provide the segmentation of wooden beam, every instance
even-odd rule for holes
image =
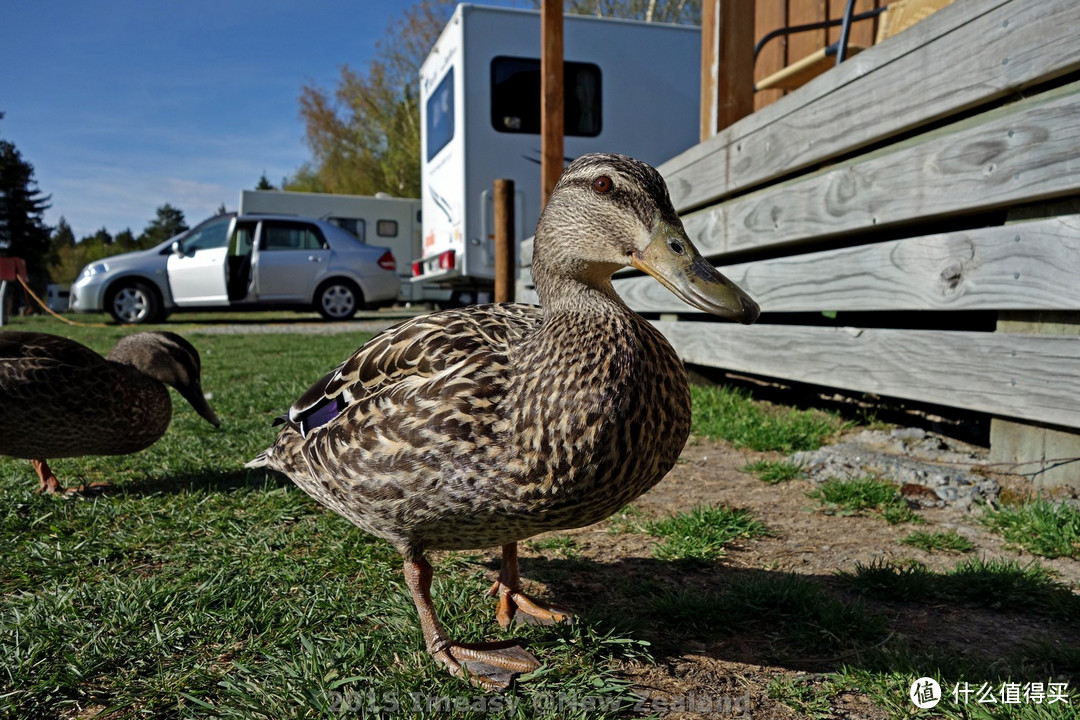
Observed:
[[[563,170],[564,106],[563,15],[562,0],[542,0],[541,7],[542,24],[541,29],[541,86],[542,100],[541,105],[542,203],[541,207],[545,206]]]
[[[1080,337],[853,328],[834,328],[768,325],[742,326],[726,323],[656,321],[656,325],[686,362],[707,366],[954,407],[1067,427],[1080,427],[1080,405],[1074,401],[1080,394]]]
[[[999,108],[916,138],[738,198],[683,217],[686,230],[704,256],[716,258],[730,252],[799,245],[841,235],[870,232],[917,221],[922,222],[956,213],[973,213],[1080,193],[1080,81]],[[848,62],[856,63],[862,54]]]
[[[766,312],[937,310],[1080,310],[1080,215],[1067,215],[1036,221],[925,236],[720,267],[721,272],[748,292]],[[637,312],[688,313],[692,310],[648,276],[614,280],[615,289]]]
[[[1074,30],[1080,25],[1080,4],[1072,0],[981,0],[977,2],[955,2],[911,28],[867,50],[822,77],[771,104],[733,127],[671,159],[659,168],[668,181],[676,208],[681,211],[711,203],[781,176],[820,166],[823,162],[971,108],[1007,96],[1032,85],[1080,69],[1080,47]]]
[[[753,57],[755,9],[753,0],[704,0],[702,9],[701,140],[706,139],[753,112],[754,103],[753,90],[754,61]]]
[[[510,179],[495,179],[494,184],[494,248],[495,254],[494,301],[498,303],[505,302],[512,302],[514,298],[514,257],[515,239],[514,235],[515,219],[514,196],[514,181]]]

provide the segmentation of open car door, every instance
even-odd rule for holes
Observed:
[[[167,270],[170,288],[175,304],[182,307],[228,305],[226,256],[228,251],[229,231],[233,220],[233,216],[225,216],[209,222],[198,228],[175,246],[167,261]]]

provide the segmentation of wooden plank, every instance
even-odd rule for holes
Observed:
[[[720,271],[748,292],[766,312],[914,310],[1080,310],[1080,214],[960,232],[939,234],[722,267]],[[614,288],[637,312],[686,313],[693,311],[650,277],[616,279]]]
[[[821,29],[788,35],[788,64],[796,62],[825,47],[826,43],[826,30]],[[790,26],[794,26],[819,22],[827,20],[827,12],[828,0],[800,0],[789,3],[788,13]]]
[[[787,0],[755,0],[755,42],[773,30],[787,26]],[[764,45],[756,60],[754,71],[755,82],[783,68],[787,63],[787,41],[785,37],[778,37]],[[754,99],[754,109],[757,111],[782,97],[783,92],[778,90],[756,91]]]
[[[874,44],[877,20],[874,18],[851,23],[849,42],[864,47],[868,47]],[[829,0],[829,20],[842,19],[846,6],[847,0]],[[879,5],[875,0],[856,0],[853,12],[854,16],[874,9]],[[838,26],[829,29],[828,33],[827,42],[831,44],[839,40],[842,29]]]
[[[1080,82],[965,121],[963,130],[924,136],[899,149],[892,148],[813,174],[755,192],[683,217],[685,228],[703,254],[713,258],[730,252],[793,245],[807,240],[871,230],[958,213],[969,213],[1076,193],[1080,188]]]
[[[665,334],[685,362],[796,381],[968,409],[1002,416],[1069,427],[1080,427],[1080,337],[1013,335],[998,333],[953,332],[762,325],[746,326],[725,323],[656,321],[655,325]]]
[[[1072,0],[982,0],[978,2],[956,2],[904,32],[870,49],[712,138],[663,164],[660,169],[668,182],[677,209],[685,211],[801,169],[811,168],[827,160],[1009,94],[1080,67],[1080,43],[1076,42],[1075,28],[1080,26],[1080,4]]]
[[[753,56],[755,11],[753,2],[746,0],[704,0],[702,11],[701,122],[700,137],[704,140],[753,112]]]
[[[541,43],[542,47],[541,64],[541,162],[542,186],[541,208],[546,204],[564,168],[564,70],[563,9],[561,0],[543,0],[541,4]]]

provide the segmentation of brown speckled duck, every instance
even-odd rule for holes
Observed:
[[[72,340],[43,332],[0,332],[0,455],[31,459],[41,479],[40,491],[55,493],[65,491],[47,464],[48,459],[89,455],[115,455],[132,453],[150,446],[164,434],[172,418],[171,398],[165,384],[174,386],[201,416],[216,427],[221,423],[205,398],[200,383],[200,358],[196,349],[182,337],[172,332],[144,332],[121,338],[106,358]]]
[[[523,594],[517,566],[517,542],[541,532],[585,526],[605,518],[655,485],[676,462],[690,430],[690,398],[684,366],[662,334],[630,309],[613,290],[611,275],[628,266],[647,272],[691,306],[748,324],[757,319],[758,305],[700,256],[684,231],[659,172],[638,160],[618,155],[590,153],[573,162],[562,175],[537,225],[532,270],[541,305],[499,304],[449,310],[410,320],[377,336],[303,394],[290,409],[276,442],[248,465],[279,470],[317,500],[367,532],[390,541],[403,555],[406,580],[419,615],[427,650],[453,673],[488,687],[506,687],[516,674],[537,669],[540,663],[515,641],[465,644],[452,641],[437,618],[430,596],[432,570],[424,552],[502,546],[503,565],[490,595],[498,595],[497,618],[507,628],[517,612],[526,620],[550,622],[567,618],[566,611]]]

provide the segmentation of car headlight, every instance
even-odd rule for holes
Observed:
[[[86,266],[81,273],[80,278],[87,278],[97,274],[103,273],[108,270],[107,264],[103,262],[98,262],[96,263],[92,263]]]

